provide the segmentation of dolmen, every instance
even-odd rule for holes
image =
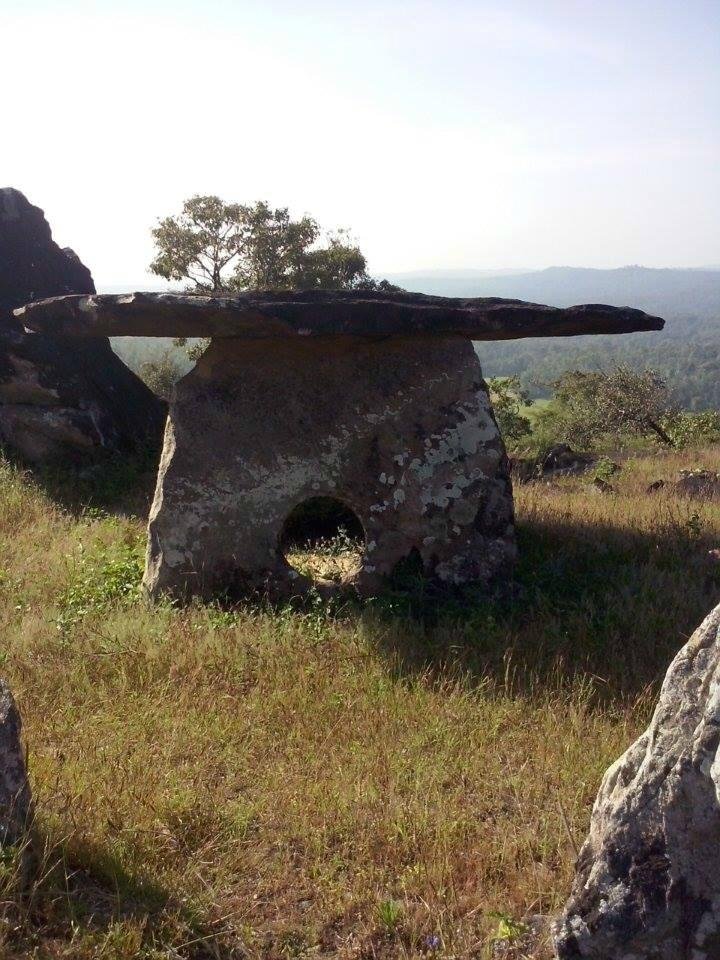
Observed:
[[[563,309],[505,299],[452,299],[409,293],[316,290],[307,292],[255,292],[233,297],[135,293],[124,295],[67,296],[31,303],[15,312],[27,331],[67,338],[159,336],[211,338],[196,367],[177,384],[168,416],[154,502],[151,510],[144,586],[149,596],[237,594],[260,590],[279,597],[330,587],[299,574],[285,558],[281,542],[286,519],[301,504],[328,497],[353,511],[365,532],[364,556],[351,584],[362,594],[374,593],[400,562],[412,558],[429,578],[443,585],[483,584],[507,574],[516,555],[512,493],[507,458],[472,341],[659,330],[664,321],[634,309],[591,304]]]

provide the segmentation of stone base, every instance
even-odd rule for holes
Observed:
[[[361,521],[366,537],[365,557],[352,585],[363,594],[373,593],[401,560],[412,554],[420,558],[427,576],[448,585],[487,581],[510,568],[515,556],[512,494],[506,456],[474,349],[468,339],[333,338],[285,341],[215,340],[192,371],[178,383],[168,419],[156,493],[150,517],[145,587],[149,596],[265,592],[277,596],[302,594],[313,584],[287,564],[279,544],[285,521],[296,505],[315,497],[333,497],[350,507]]]

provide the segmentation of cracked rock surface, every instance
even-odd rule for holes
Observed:
[[[718,960],[720,956],[720,676],[720,605],[711,613],[676,656],[667,673],[650,727],[604,775],[592,815],[590,832],[579,857],[571,896],[555,929],[555,943],[559,960]]]

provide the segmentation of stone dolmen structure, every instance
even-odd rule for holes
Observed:
[[[312,585],[285,560],[280,542],[286,519],[299,504],[321,497],[337,499],[355,513],[365,533],[365,553],[353,584],[361,593],[372,593],[401,560],[414,555],[428,576],[446,584],[485,583],[511,566],[515,553],[512,493],[506,456],[472,341],[659,330],[664,322],[634,309],[592,305],[561,309],[501,299],[451,299],[414,294],[356,291],[312,291],[308,292],[258,292],[230,298],[168,294],[69,296],[31,303],[15,313],[28,331],[63,337],[160,336],[212,338],[195,368],[178,383],[167,421],[164,446],[150,522],[145,587],[151,597],[165,592],[182,595],[262,589],[274,595],[300,594]]]

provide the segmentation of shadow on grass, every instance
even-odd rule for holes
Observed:
[[[209,920],[185,898],[181,899],[159,884],[130,872],[108,850],[88,844],[65,841],[55,842],[35,827],[31,834],[32,866],[12,872],[7,855],[0,867],[0,916],[5,922],[5,931],[12,931],[10,946],[14,956],[39,956],[37,950],[55,940],[74,946],[73,958],[169,956],[192,960],[238,960],[246,955],[244,949],[227,925]]]
[[[513,580],[490,591],[468,588],[451,593],[436,590],[409,564],[383,594],[365,602],[310,597],[293,606],[305,611],[313,604],[318,617],[336,616],[362,622],[364,631],[398,678],[430,673],[440,680],[461,676],[470,683],[490,681],[513,694],[532,694],[540,690],[566,688],[584,677],[598,697],[623,702],[657,686],[678,649],[720,598],[720,565],[707,552],[719,545],[703,528],[699,516],[688,510],[662,522],[651,532],[634,527],[584,522],[566,515],[546,520],[535,515],[517,522],[519,559]],[[92,507],[144,516],[155,484],[157,450],[147,450],[143,457],[112,457],[75,471],[65,467],[33,473],[35,481],[66,508],[77,512]],[[267,609],[266,601],[243,602],[244,609]],[[235,605],[218,597],[218,608]]]
[[[548,522],[534,517],[517,524],[519,556],[513,579],[488,590],[473,586],[451,591],[434,586],[409,564],[380,595],[366,600],[340,595],[325,600],[316,592],[279,605],[260,598],[238,602],[226,596],[213,602],[221,614],[235,611],[313,615],[320,625],[330,619],[361,627],[363,633],[397,679],[427,676],[439,683],[458,680],[471,686],[490,683],[497,691],[513,696],[565,694],[580,683],[593,700],[625,706],[642,694],[654,696],[673,656],[720,599],[720,565],[708,552],[718,545],[710,534],[703,531],[697,515],[679,516],[651,532],[557,517]]]
[[[372,613],[374,642],[399,677],[429,673],[441,679],[458,675],[472,682],[489,680],[511,693],[529,695],[550,688],[561,690],[584,677],[599,698],[624,701],[656,688],[675,653],[720,598],[720,565],[709,557],[708,550],[717,545],[691,522],[654,533],[555,519],[549,524],[535,519],[518,523],[519,558],[513,583],[499,586],[494,592],[466,589],[449,596],[436,593],[417,577],[368,602],[364,610]]]
[[[91,508],[116,514],[146,517],[154,494],[160,450],[154,446],[147,447],[131,455],[116,453],[99,454],[81,463],[50,463],[40,466],[29,466],[3,450],[3,455],[6,460],[29,477],[52,501],[74,515],[79,515]]]

